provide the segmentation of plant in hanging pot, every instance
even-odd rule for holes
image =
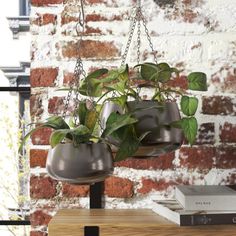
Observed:
[[[40,129],[47,127],[54,129],[50,137],[50,142],[51,148],[49,151],[46,164],[46,168],[50,176],[53,178],[75,184],[88,184],[104,180],[109,175],[113,172],[113,159],[110,147],[104,142],[102,138],[96,135],[99,115],[99,107],[91,104],[88,107],[88,102],[84,101],[81,101],[77,110],[75,111],[74,118],[79,120],[79,124],[76,126],[72,119],[67,123],[63,117],[59,116],[53,116],[49,118],[44,122],[40,122],[36,124],[36,128],[34,128],[24,137],[20,149],[26,140],[35,132]]]
[[[135,75],[131,78],[128,65],[122,67],[117,69],[108,70],[103,68],[92,72],[84,80],[79,90],[82,95],[89,96],[98,97],[98,101],[102,102],[103,107],[102,112],[102,125],[104,129],[102,136],[106,136],[115,145],[119,147],[116,157],[116,161],[122,160],[129,156],[151,156],[158,155],[175,150],[180,147],[183,141],[183,137],[192,145],[196,138],[198,128],[198,124],[195,115],[198,105],[198,99],[187,91],[171,87],[170,82],[176,80],[179,75],[179,71],[175,68],[171,67],[166,63],[161,63],[157,64],[151,63],[143,63],[135,66],[137,70]],[[203,72],[192,72],[187,76],[188,90],[207,91],[206,76]],[[129,116],[136,121],[131,124],[125,124],[125,117]],[[146,96],[150,98],[149,100],[143,100],[143,88],[148,88]],[[118,129],[112,131],[115,125],[119,124],[121,119],[124,124]],[[176,101],[176,97],[180,98],[180,112]]]

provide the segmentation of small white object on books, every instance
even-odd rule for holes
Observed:
[[[236,211],[236,191],[232,187],[219,185],[202,185],[204,186],[196,185],[180,185],[176,186],[175,193],[175,197],[178,202],[182,205],[185,210],[212,210],[219,211],[232,210]]]
[[[188,211],[184,210],[182,206],[175,200],[163,200],[161,201],[153,201],[152,210],[159,215],[181,226],[185,226],[206,225],[210,225],[231,224],[236,224],[236,211]]]

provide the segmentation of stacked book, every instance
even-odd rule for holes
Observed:
[[[218,186],[214,185],[206,186],[193,186],[181,185],[176,187],[175,192],[175,199],[171,200],[154,201],[152,209],[156,213],[181,226],[206,225],[232,224],[236,224],[236,186]]]

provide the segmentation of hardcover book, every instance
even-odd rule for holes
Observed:
[[[236,224],[236,211],[190,211],[184,210],[182,206],[175,200],[167,200],[165,201],[153,201],[153,203],[152,210],[156,213],[169,220],[181,226],[185,226],[206,225],[211,225],[232,224]]]
[[[182,205],[185,210],[214,210],[218,211],[223,210],[236,210],[236,186],[226,186],[210,185],[206,186],[206,185],[202,186],[198,185],[193,186],[187,185],[180,185],[176,186],[175,193],[175,199]]]

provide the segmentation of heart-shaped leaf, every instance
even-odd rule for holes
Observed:
[[[131,118],[131,114],[123,114],[123,115],[112,112],[107,120],[106,124],[106,128],[103,133],[102,135],[103,137],[107,136],[111,134],[115,131],[124,126],[132,124],[137,122],[137,119],[136,119],[132,117]]]
[[[190,90],[203,91],[207,91],[207,78],[205,73],[199,72],[192,72],[194,73],[190,73],[187,77],[188,81],[188,87]]]
[[[182,118],[181,121],[181,126],[183,130],[184,134],[185,137],[190,144],[191,145],[193,145],[195,141],[197,134],[198,129],[198,125],[197,121],[195,117],[185,117],[187,118]]]
[[[182,112],[187,116],[191,116],[194,115],[197,109],[198,105],[198,99],[195,97],[182,96],[181,101],[180,103]]]

